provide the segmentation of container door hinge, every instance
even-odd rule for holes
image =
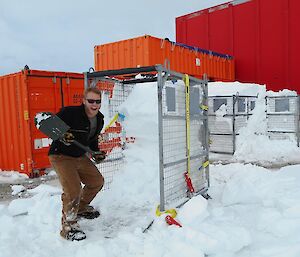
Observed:
[[[25,110],[24,113],[24,119],[25,121],[29,120],[29,114],[28,110]]]

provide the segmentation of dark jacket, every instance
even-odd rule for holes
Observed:
[[[94,136],[90,140],[88,139],[90,130],[90,122],[85,112],[84,106],[83,104],[79,106],[73,106],[63,107],[56,115],[62,119],[70,128],[70,132],[75,136],[75,140],[86,146],[90,147],[91,150],[95,151],[99,151],[98,144],[98,137],[102,128],[104,124],[104,117],[102,113],[98,112],[97,117],[97,128]],[[61,154],[74,157],[79,157],[85,154],[85,151],[73,144],[68,146],[58,140],[52,142],[49,151],[48,155],[57,154]]]

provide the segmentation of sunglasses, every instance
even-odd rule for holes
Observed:
[[[96,99],[86,99],[88,103],[92,104],[96,103],[97,104],[101,104],[101,100],[100,99],[94,100]]]

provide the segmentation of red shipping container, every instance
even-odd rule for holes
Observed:
[[[80,105],[82,101],[84,86],[84,79],[83,74],[62,72],[43,71],[35,70],[24,70],[17,73],[6,75],[0,77],[0,107],[1,111],[0,120],[0,170],[12,170],[27,174],[31,177],[39,175],[39,171],[44,169],[50,167],[47,154],[50,140],[35,127],[34,120],[35,114],[42,111],[57,112],[64,105]]]
[[[176,38],[177,42],[195,46],[220,52],[225,52],[235,57],[235,69],[236,80],[243,82],[249,82],[261,84],[266,84],[268,89],[276,91],[285,88],[296,91],[300,94],[300,81],[297,76],[300,53],[299,49],[300,43],[300,35],[298,27],[300,23],[300,2],[296,0],[239,0],[220,5],[176,18]]]

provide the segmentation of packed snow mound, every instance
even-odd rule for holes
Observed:
[[[236,150],[233,157],[233,161],[246,162],[250,162],[260,164],[265,166],[287,165],[285,164],[291,163],[291,164],[300,162],[300,149],[297,145],[297,141],[295,135],[291,135],[289,139],[275,140],[269,138],[266,114],[265,96],[269,91],[264,94],[258,95],[255,108],[247,123],[246,127],[240,129],[239,134],[237,137],[236,146]],[[284,95],[293,95],[293,91],[283,90]],[[279,92],[276,96],[283,96]]]
[[[266,92],[266,89],[265,85],[261,85],[252,83],[229,82],[228,82],[209,82],[208,85],[208,95],[211,96],[230,96],[234,95],[247,96],[256,96],[265,92]]]
[[[209,96],[231,96],[235,95],[246,96],[256,96],[257,98],[254,109],[247,122],[247,126],[240,128],[236,140],[236,150],[233,156],[228,156],[228,162],[236,162],[253,163],[269,167],[300,163],[300,149],[297,145],[296,135],[291,133],[289,137],[280,140],[270,139],[268,129],[268,123],[266,115],[266,105],[265,96],[284,96],[297,96],[297,92],[285,89],[278,92],[267,91],[265,86],[261,85],[235,82],[210,82],[208,88]],[[229,122],[227,123],[232,126],[232,119],[224,117],[227,114],[226,105],[222,105],[215,113],[217,120]]]
[[[288,89],[284,89],[282,90],[281,90],[277,92],[271,91],[271,90],[266,92],[266,95],[269,96],[297,96],[297,92],[296,91],[286,90]]]

